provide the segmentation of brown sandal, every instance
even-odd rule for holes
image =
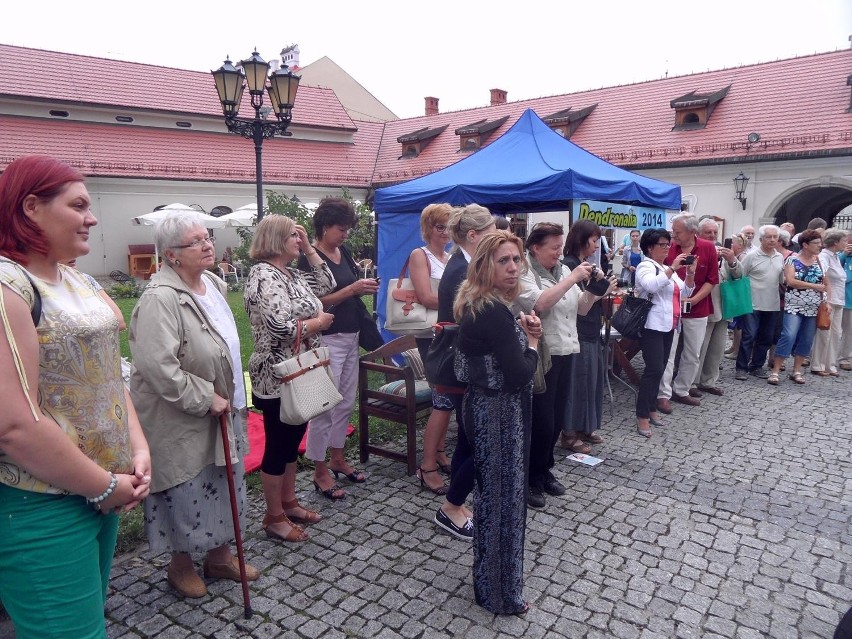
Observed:
[[[309,537],[305,531],[290,520],[283,512],[277,515],[272,515],[267,512],[263,518],[262,527],[269,538],[279,539],[288,542],[305,542]],[[285,536],[271,529],[271,526],[280,523],[287,523],[291,528]]]
[[[282,502],[282,506],[285,511],[285,515],[294,522],[305,524],[312,524],[317,523],[323,519],[322,515],[316,512],[303,507],[299,503],[297,499],[293,499],[292,501],[286,502]],[[299,509],[303,511],[305,515],[299,515],[288,512]]]

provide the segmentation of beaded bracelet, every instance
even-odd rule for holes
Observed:
[[[107,499],[114,491],[117,485],[118,481],[116,475],[112,472],[108,470],[110,477],[110,481],[109,485],[105,491],[100,495],[96,497],[92,498],[87,498],[87,502],[93,504],[99,504]]]

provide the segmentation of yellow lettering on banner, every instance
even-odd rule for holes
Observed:
[[[599,226],[632,229],[638,227],[638,219],[631,209],[626,213],[613,213],[612,207],[608,207],[606,211],[595,211],[585,202],[580,204],[578,219],[583,219],[592,221]]]

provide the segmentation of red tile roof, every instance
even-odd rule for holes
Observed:
[[[213,79],[210,73],[177,69],[146,64],[12,46],[0,44],[0,95],[30,98],[44,101],[106,105],[124,109],[162,111],[218,117],[222,115]],[[293,112],[294,125],[354,129],[353,122],[331,89],[300,86]],[[241,103],[241,115],[252,118],[253,113],[247,91]],[[43,69],[44,73],[21,73],[19,69]]]
[[[467,156],[459,152],[459,139],[453,129],[477,119],[495,119],[508,114],[510,119],[487,139],[490,143],[511,127],[526,108],[533,108],[541,118],[566,108],[581,109],[597,102],[598,106],[581,125],[570,140],[619,166],[634,168],[681,164],[691,165],[717,161],[751,161],[797,154],[820,154],[833,151],[852,153],[852,115],[848,111],[851,91],[845,82],[852,68],[852,50],[845,50],[735,68],[485,107],[387,122],[373,180],[376,185],[397,182],[433,172]],[[717,104],[706,129],[673,132],[675,112],[670,101],[691,91],[711,92],[732,84],[727,96]],[[423,127],[431,128],[447,124],[451,126],[429,144],[420,157],[400,159],[401,149],[396,137]],[[759,143],[748,148],[747,136],[754,131],[762,136]]]
[[[847,79],[852,68],[852,50],[846,50],[659,80],[380,123],[352,122],[331,88],[300,87],[294,112],[294,126],[354,131],[354,143],[275,138],[264,143],[264,178],[267,183],[318,185],[379,186],[402,181],[444,168],[470,154],[460,152],[456,129],[483,119],[495,120],[508,115],[508,120],[486,138],[486,146],[511,127],[524,110],[531,107],[542,117],[570,108],[574,110],[598,104],[571,138],[577,144],[619,166],[632,169],[725,162],[741,162],[824,155],[852,155],[852,117]],[[255,162],[249,141],[230,134],[4,116],[0,116],[0,168],[22,153],[44,152],[72,161],[90,175],[252,182]],[[9,46],[0,44],[0,97],[42,101],[60,108],[79,103],[111,105],[117,108],[193,114],[205,118],[222,118],[211,76],[207,73]],[[675,113],[670,101],[689,92],[710,93],[731,84],[730,92],[717,104],[706,128],[673,132]],[[432,129],[447,126],[416,158],[401,158],[403,148],[396,138],[424,128]],[[49,74],[19,74],[19,68],[46,68]],[[756,145],[747,145],[747,135],[754,131],[762,137]],[[248,115],[245,98],[242,113]]]
[[[18,156],[30,154],[50,154],[72,164],[89,176],[102,176],[253,183],[255,170],[253,144],[248,140],[232,134],[125,126],[119,125],[0,116],[0,166],[5,166]],[[361,122],[352,144],[332,143],[289,138],[273,138],[264,142],[263,163],[264,183],[343,186],[362,188],[369,186],[378,140],[381,135],[381,123]]]

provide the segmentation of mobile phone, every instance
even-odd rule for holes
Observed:
[[[683,260],[682,264],[685,265],[689,265],[693,264],[695,260],[695,256],[693,255],[689,255]]]
[[[731,249],[732,247],[732,238],[726,238],[724,241],[724,248]]]
[[[683,313],[686,314],[691,312],[691,308],[692,306],[691,302],[687,301],[683,301]]]
[[[336,310],[336,304],[332,304],[334,305],[329,306],[324,312],[332,314],[334,314]]]

